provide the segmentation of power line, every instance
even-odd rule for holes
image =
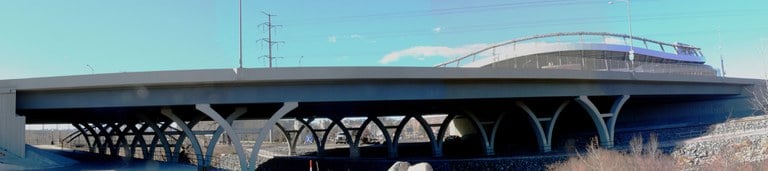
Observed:
[[[624,16],[602,16],[598,17],[585,17],[561,19],[538,20],[534,22],[502,23],[472,25],[468,25],[453,27],[449,30],[442,31],[441,34],[448,34],[498,30],[506,30],[518,28],[527,28],[551,26],[570,25],[596,24],[601,23],[612,23],[625,22],[626,20]],[[633,21],[641,22],[650,21],[672,20],[681,18],[690,19],[704,18],[721,17],[729,17],[746,16],[751,15],[759,10],[741,10],[739,11],[727,10],[725,11],[711,11],[701,14],[679,13],[671,13],[645,16],[633,17]],[[370,38],[388,38],[402,36],[432,36],[424,33],[426,32],[422,29],[410,29],[408,30],[395,30],[383,32],[355,33],[358,34],[363,34]],[[299,37],[319,37],[327,35],[302,35]]]
[[[272,22],[271,17],[275,16],[277,16],[269,13],[263,12],[262,13],[268,17],[268,21],[266,22],[261,24],[260,26],[266,26],[268,31],[268,37],[266,38],[260,39],[268,44],[268,55],[265,55],[269,62],[269,68],[273,68],[273,60],[274,58],[272,50],[274,45],[278,43],[284,43],[284,41],[273,41],[272,38],[272,29],[276,27],[282,27],[282,25],[273,25]]]
[[[300,25],[305,24],[337,23],[344,22],[365,21],[369,21],[377,19],[391,18],[414,17],[434,16],[445,15],[474,12],[487,12],[499,10],[505,10],[527,8],[561,6],[572,5],[583,5],[588,3],[572,1],[556,0],[544,0],[540,1],[528,1],[522,2],[502,3],[459,7],[434,9],[428,10],[416,10],[368,14],[352,16],[342,16],[318,18],[308,18],[304,20],[304,22],[291,23]],[[585,0],[587,1],[602,2],[602,0]]]

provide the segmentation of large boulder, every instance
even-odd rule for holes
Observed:
[[[399,162],[395,162],[388,170],[389,171],[433,171],[433,169],[429,163],[424,162],[415,164],[416,165],[410,165],[410,163],[402,161],[397,161]]]

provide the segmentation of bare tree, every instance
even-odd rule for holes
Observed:
[[[748,92],[750,92],[752,96],[752,98],[750,101],[754,109],[762,114],[768,114],[768,79],[767,79],[758,84],[756,84],[752,90]]]

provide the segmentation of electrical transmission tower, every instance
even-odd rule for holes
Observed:
[[[272,29],[276,27],[282,27],[282,25],[273,25],[270,18],[277,15],[269,14],[271,13],[261,12],[264,14],[268,17],[268,22],[263,23],[259,26],[266,26],[268,33],[268,37],[266,38],[260,39],[263,41],[267,43],[268,45],[268,55],[262,56],[267,58],[269,62],[269,68],[272,68],[273,64],[273,59],[276,58],[280,58],[278,57],[274,57],[273,54],[273,45],[275,45],[279,43],[284,43],[284,41],[273,41],[272,38]]]

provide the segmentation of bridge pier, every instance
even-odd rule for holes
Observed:
[[[97,134],[98,138],[104,137],[104,141],[99,146],[99,148],[104,152],[101,154],[106,154],[106,152],[109,152],[109,156],[110,155],[116,156],[116,149],[113,148],[114,144],[110,132],[112,131],[108,130],[108,125],[100,123],[91,123],[99,130]]]
[[[354,139],[351,135],[349,128],[346,127],[342,121],[343,118],[337,117],[331,117],[332,125],[338,126],[342,131],[342,132],[346,138],[345,139],[346,142],[349,146],[349,154],[350,158],[358,158],[360,157],[359,148],[355,145],[353,143]],[[332,126],[329,126],[329,128],[325,135],[327,141],[327,137],[331,130]]]
[[[321,131],[325,132],[325,130],[324,129],[318,130],[312,127],[310,123],[315,120],[313,119],[315,118],[296,118],[296,120],[300,122],[304,127],[308,128],[309,133],[312,135],[316,146],[316,155],[319,157],[324,155],[324,143],[322,143],[320,138],[319,137],[316,132]]]
[[[9,154],[24,158],[25,156],[25,133],[26,117],[17,115],[16,90],[12,88],[0,88],[0,138],[0,150],[5,154]]]
[[[92,134],[91,135],[94,139],[94,141],[92,147],[92,148],[96,150],[92,150],[90,151],[95,151],[99,154],[106,154],[106,150],[105,146],[106,142],[103,142],[101,132],[98,132],[94,130],[95,124],[92,127],[90,123],[82,123],[83,127],[88,131]],[[106,139],[103,140],[106,141]]]
[[[391,140],[392,142],[390,135],[386,130],[386,129],[382,123],[377,117],[373,116],[369,116],[362,124],[358,129],[359,130],[356,135],[356,137],[354,141],[354,145],[359,148],[361,138],[362,138],[364,130],[366,130],[369,124],[372,122],[378,127],[380,131],[382,131],[383,135],[385,139],[385,146],[387,146],[388,154],[391,154],[393,150],[391,144]]]
[[[455,114],[448,114],[441,124],[439,129],[438,130],[438,135],[435,141],[437,141],[435,143],[437,146],[436,150],[434,153],[434,157],[442,157],[443,155],[443,144],[445,136],[445,135],[450,124],[456,116]]]
[[[174,114],[170,108],[164,108],[161,110],[161,114],[162,114],[173,121],[177,126],[181,128],[184,134],[179,135],[179,137],[174,148],[173,158],[172,156],[173,161],[179,162],[180,153],[180,149],[185,137],[189,137],[189,140],[192,145],[194,152],[196,156],[198,166],[204,166],[205,156],[202,156],[202,151],[198,141],[196,137],[190,128],[197,124],[202,118],[202,117],[196,119],[187,123],[182,120],[175,114]]]
[[[614,131],[616,121],[620,111],[626,101],[629,99],[630,95],[622,95],[617,97],[614,101],[609,113],[601,113],[593,102],[586,96],[581,95],[574,100],[581,105],[587,112],[591,117],[594,123],[597,128],[599,139],[600,146],[612,148],[614,144]],[[606,124],[606,119],[607,118],[607,123]]]
[[[164,122],[159,128],[157,122],[149,119],[146,116],[142,115],[138,115],[139,118],[144,121],[144,124],[149,126],[149,128],[151,128],[155,134],[150,144],[149,150],[149,154],[151,154],[150,158],[148,159],[154,159],[155,150],[157,144],[159,140],[162,145],[164,150],[166,161],[171,161],[172,153],[170,149],[170,145],[168,141],[167,137],[165,134],[165,130],[170,126],[171,122]]]
[[[218,112],[211,108],[210,104],[197,104],[196,109],[214,120],[219,125],[212,137],[206,152],[206,156],[212,156],[216,145],[222,133],[226,131],[227,135],[232,139],[236,153],[238,156],[241,167],[241,170],[247,170],[248,166],[245,156],[245,152],[241,143],[239,135],[235,132],[232,126],[233,121],[243,115],[247,112],[247,108],[243,107],[235,108],[235,111],[228,116],[225,120]],[[203,166],[211,166],[211,160],[206,160]]]
[[[562,102],[556,110],[551,117],[541,117],[534,112],[531,108],[522,101],[514,102],[517,106],[524,110],[528,117],[527,118],[534,130],[539,147],[540,152],[547,152],[551,151],[552,141],[552,133],[556,122],[560,114],[564,109],[571,101],[567,101]],[[546,124],[546,127],[542,126]]]
[[[392,150],[393,148],[393,152],[390,152],[390,155],[394,157],[397,157],[398,155],[398,150],[399,142],[401,135],[402,131],[412,116],[410,115],[406,115],[399,123],[397,127],[396,128],[393,139],[393,143],[391,145]]]
[[[242,169],[245,170],[255,170],[257,167],[256,162],[261,145],[266,138],[268,133],[277,122],[280,119],[298,107],[298,102],[284,102],[282,107],[273,114],[267,122],[264,127],[261,128],[255,143],[254,142],[253,150],[250,156],[248,163],[248,169]]]
[[[289,130],[287,129],[278,122],[276,125],[288,144],[289,148],[288,149],[288,155],[294,155],[297,153],[295,152],[297,139],[301,138],[299,137],[305,126],[301,126],[298,130]]]
[[[119,155],[121,147],[126,157],[132,158],[134,154],[127,154],[130,152],[130,148],[128,147],[129,143],[128,145],[125,135],[126,136],[125,132],[128,131],[126,123],[112,123],[110,124],[106,124],[111,127],[110,134],[110,138],[113,136],[117,136],[116,142],[113,146],[115,153],[115,154],[112,155]],[[123,126],[124,124],[127,128],[122,128]]]
[[[507,113],[502,113],[498,115],[494,121],[482,121],[472,112],[468,110],[464,110],[464,116],[468,117],[470,122],[479,133],[481,142],[483,146],[483,154],[487,156],[495,155],[494,144],[495,146],[495,137],[501,122],[501,121]],[[489,125],[493,124],[489,134],[485,125]]]
[[[136,146],[139,145],[140,149],[142,152],[142,158],[145,159],[149,158],[150,154],[148,152],[148,148],[146,142],[143,135],[146,133],[146,129],[149,128],[147,124],[142,124],[140,128],[136,128],[136,123],[129,123],[126,129],[128,129],[134,134],[130,146],[130,155],[132,158],[135,154],[136,150]]]
[[[89,138],[90,137],[95,137],[91,134],[90,136],[87,132],[83,126],[82,127],[80,123],[72,123],[73,127],[75,127],[80,133],[85,140],[87,145],[88,145],[89,152],[94,153],[94,147]]]

